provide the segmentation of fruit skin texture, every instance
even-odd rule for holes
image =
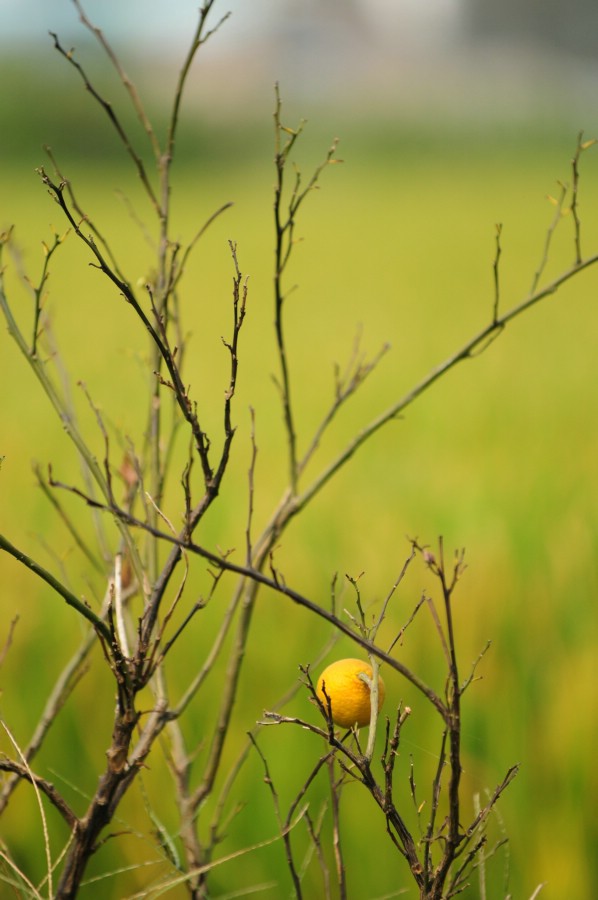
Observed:
[[[328,666],[321,674],[317,683],[316,692],[326,710],[329,706],[324,692],[324,686],[331,705],[332,720],[339,726],[349,728],[354,725],[364,726],[370,723],[370,687],[358,676],[362,673],[372,680],[373,675],[371,666],[361,659],[349,658],[336,661]],[[379,675],[378,682],[378,710],[382,706],[385,696],[385,684]]]

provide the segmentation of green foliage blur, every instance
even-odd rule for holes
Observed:
[[[500,802],[499,831],[508,834],[509,891],[522,899],[546,881],[542,897],[587,900],[597,895],[595,791],[595,716],[598,517],[596,355],[598,271],[590,270],[517,321],[482,355],[461,365],[365,446],[284,538],[276,560],[288,584],[326,604],[334,574],[339,573],[339,609],[353,602],[344,574],[361,577],[362,596],[377,609],[410,552],[406,535],[434,545],[441,534],[448,550],[465,547],[469,568],[457,594],[457,627],[463,677],[488,640],[493,644],[466,699],[464,714],[465,789],[471,797],[494,789],[512,763],[521,762],[521,773]],[[333,398],[333,363],[344,365],[358,332],[369,356],[389,341],[392,348],[322,446],[322,461],[488,321],[492,310],[495,224],[502,221],[501,308],[525,298],[542,253],[558,179],[567,181],[576,135],[560,127],[502,130],[351,120],[319,111],[302,145],[306,172],[338,132],[343,165],[330,170],[305,209],[292,272],[299,289],[289,298],[288,331],[300,445]],[[250,444],[250,405],[256,410],[256,532],[282,491],[286,472],[284,435],[276,390],[272,300],[272,97],[255,116],[227,122],[186,109],[172,195],[180,238],[187,241],[218,206],[235,201],[201,241],[183,283],[185,328],[190,334],[186,375],[204,409],[207,431],[217,436],[227,362],[220,338],[229,329],[232,268],[227,239],[237,240],[241,270],[250,277],[248,321],[242,340],[235,443],[228,485],[200,535],[204,545],[243,551]],[[21,94],[1,92],[0,228],[13,224],[22,267],[35,283],[42,266],[41,244],[66,225],[32,169],[48,163],[39,145],[50,143],[83,208],[105,234],[132,282],[150,278],[148,245],[128,209],[147,219],[135,174],[79,85],[28,83],[20,68],[2,74],[22,86]],[[146,339],[130,311],[69,235],[52,268],[46,308],[82,426],[101,459],[103,444],[80,381],[110,424],[113,464],[118,467],[126,438],[143,443],[148,384]],[[104,589],[34,481],[33,461],[70,484],[79,480],[78,460],[5,329],[0,335],[0,490],[3,533],[96,604]],[[77,644],[82,628],[73,611],[12,559],[0,558],[3,591],[2,644],[14,616],[20,618],[0,673],[3,718],[17,742],[25,745],[39,717],[49,685]],[[299,664],[315,663],[330,631],[282,598],[265,594],[260,599],[226,762],[234,761],[255,724],[297,680]],[[79,811],[94,788],[109,738],[113,690],[97,653],[34,763],[36,770],[59,786]],[[159,749],[113,825],[128,835],[102,847],[89,871],[89,880],[129,865],[132,870],[91,882],[83,896],[120,898],[145,885],[149,867],[136,869],[140,859],[155,858],[145,805],[172,794]],[[410,882],[366,796],[353,784],[342,795],[343,835],[350,897],[379,897]],[[408,774],[411,757],[424,800],[439,746],[439,724],[408,685],[386,672],[388,715],[400,701],[413,707],[395,777],[409,807]],[[260,760],[251,752],[233,796],[240,806],[222,846],[222,855],[272,838],[278,829]],[[308,733],[274,728],[257,736],[282,801],[289,804],[323,749]],[[214,897],[263,883],[263,896],[279,897],[290,890],[282,846],[277,841],[215,870]],[[0,831],[22,868],[42,879],[45,865],[39,812],[29,786],[22,785]],[[182,691],[212,636],[232,585],[224,579],[213,602],[188,631],[167,676],[174,692]],[[440,678],[435,632],[423,611],[398,652],[427,678]],[[583,158],[580,211],[585,252],[598,250],[598,154],[590,150]],[[385,630],[388,641],[408,618],[428,577],[414,566],[394,602]],[[184,726],[205,749],[205,725],[219,695],[224,663],[215,669]],[[565,216],[556,234],[547,278],[573,263],[572,222]],[[31,300],[11,268],[6,277],[19,322],[30,322]],[[505,896],[505,855],[487,863],[488,897]],[[60,497],[91,544],[94,524],[79,500]],[[303,690],[284,711],[316,719]],[[166,512],[176,524],[183,496],[174,485]],[[192,581],[197,593],[205,592],[209,577],[196,561]],[[54,853],[67,836],[49,810]],[[174,808],[156,808],[166,829],[177,830]],[[308,875],[307,896],[319,896],[318,873]],[[327,657],[355,654],[344,638]],[[289,125],[311,111],[284,107]],[[324,782],[315,790],[314,811],[328,793]],[[3,734],[0,749],[13,750]]]

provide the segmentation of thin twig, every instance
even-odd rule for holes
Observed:
[[[84,541],[79,528],[74,523],[56,497],[55,493],[51,491],[43,475],[39,464],[35,464],[33,468],[38,484],[42,491],[45,497],[51,504],[66,527],[69,533],[87,560],[93,567],[98,574],[104,575],[105,571],[104,567],[97,557]]]
[[[215,0],[204,0],[204,4],[200,7],[198,23],[187,54],[180,69],[174,95],[174,99],[167,134],[165,159],[168,167],[171,163],[174,151],[175,141],[182,99],[188,75],[195,56],[198,50],[224,23],[229,17],[231,13],[225,13],[212,29],[205,31],[207,20]]]
[[[530,296],[534,295],[538,288],[539,283],[549,260],[551,243],[556,229],[563,216],[563,206],[567,193],[567,186],[559,183],[560,191],[558,198],[553,198],[549,194],[548,199],[555,207],[555,212],[546,234],[541,259],[534,276],[530,290]]]
[[[115,112],[111,103],[100,95],[90,82],[84,69],[74,57],[74,50],[64,50],[56,33],[50,31],[50,35],[53,39],[55,48],[77,71],[83,81],[86,89],[94,98],[104,110],[121,141],[127,153],[132,160],[147,194],[155,210],[159,211],[158,203],[155,192],[151,184],[144,164],[140,156],[134,148],[128,135]]]
[[[49,274],[49,266],[53,255],[66,238],[68,232],[61,236],[55,233],[53,242],[49,247],[44,241],[42,244],[44,254],[44,258],[41,275],[37,287],[31,286],[35,301],[31,348],[31,355],[35,357],[37,354],[37,344],[40,333],[40,318],[43,304],[45,287]]]
[[[299,170],[295,170],[295,179],[286,210],[284,209],[285,189],[285,175],[292,149],[303,128],[303,122],[294,130],[282,124],[281,115],[282,106],[278,83],[275,87],[275,109],[274,113],[276,178],[274,200],[275,252],[274,286],[275,304],[275,330],[281,377],[281,396],[289,457],[289,482],[292,493],[296,494],[299,472],[296,432],[291,394],[290,370],[285,332],[283,309],[285,297],[283,285],[283,277],[294,246],[294,234],[297,214],[306,197],[316,187],[321,174],[329,164],[340,161],[335,157],[337,142],[333,143],[324,161],[316,167],[305,188],[301,189],[301,176]]]
[[[579,160],[583,145],[582,142],[583,132],[579,133],[576,151],[572,159],[571,212],[574,224],[575,263],[578,265],[582,262],[581,235],[581,224],[579,216],[578,207],[579,171]]]
[[[389,654],[398,642],[402,642],[402,639],[407,629],[414,620],[419,610],[426,601],[427,599],[427,595],[423,594],[418,601],[413,610],[413,611],[407,621],[402,625],[397,634],[389,646],[387,651]]]
[[[469,676],[462,684],[460,688],[461,696],[464,692],[475,679],[475,674],[480,663],[491,646],[491,641],[488,641],[474,662]]]
[[[471,824],[465,830],[463,840],[459,849],[459,853],[463,852],[469,842],[480,826],[485,820],[500,797],[518,773],[520,766],[518,764],[510,767],[502,781],[495,789],[487,803],[475,817]]]
[[[329,727],[327,731],[298,717],[290,717],[266,711],[261,724],[270,725],[297,725],[325,739],[338,753],[338,762],[348,775],[362,782],[399,837],[399,842],[396,846],[408,861],[416,884],[421,888],[425,882],[415,843],[404,821],[394,805],[388,808],[385,791],[378,784],[374,778],[369,764],[361,752],[357,743],[357,753],[348,745],[337,738],[333,728]],[[314,698],[321,707],[322,705],[314,691]],[[344,756],[350,764],[350,768],[346,761],[342,761]]]
[[[312,484],[296,497],[293,509],[295,514],[306,506],[363,445],[384,426],[395,419],[420,396],[461,362],[472,358],[481,347],[487,348],[489,339],[496,337],[509,323],[541,301],[555,293],[575,276],[594,265],[598,262],[598,254],[593,254],[565,271],[544,287],[538,290],[481,329],[460,348],[434,369],[402,397],[366,425],[347,445],[343,451],[313,480]]]
[[[336,379],[334,400],[315,430],[310,443],[302,458],[298,462],[298,474],[302,473],[318,448],[325,433],[346,401],[351,397],[373,371],[390,348],[390,344],[385,344],[374,358],[369,361],[359,361],[356,357],[359,341],[359,336],[355,343],[352,357],[343,376],[339,375],[336,367]]]
[[[347,880],[346,869],[343,856],[341,837],[340,812],[340,794],[342,787],[342,783],[335,778],[334,759],[333,755],[329,753],[327,761],[331,798],[332,820],[332,831],[333,835],[332,839],[336,869],[339,893],[340,900],[346,900],[347,894]]]
[[[270,791],[272,798],[276,816],[281,832],[285,848],[287,865],[292,879],[295,895],[298,900],[302,900],[303,895],[301,884],[294,860],[292,846],[288,826],[293,816],[290,811],[287,821],[284,825],[281,813],[279,797],[270,772],[267,760],[255,738],[252,733],[248,733],[249,739],[256,750],[262,762],[264,769],[264,781]]]
[[[187,262],[190,255],[196,245],[208,229],[219,216],[234,205],[232,202],[227,202],[213,212],[195,234],[184,250],[176,267],[172,283],[172,290],[176,289],[180,281],[187,269]]]
[[[97,632],[110,644],[112,638],[110,630],[104,621],[98,616],[81,600],[71,592],[49,572],[42,567],[34,560],[18,549],[0,533],[0,548],[11,555],[49,585],[57,593],[71,606],[92,624]]]
[[[122,280],[126,281],[125,275],[120,267],[115,255],[107,240],[95,223],[83,210],[76,197],[72,186],[72,182],[64,175],[59,166],[55,156],[52,150],[48,145],[44,145],[44,151],[52,163],[56,175],[60,183],[64,184],[66,190],[69,196],[72,207],[80,218],[80,225],[83,221],[103,247],[111,263],[112,267]]]
[[[239,754],[235,762],[230,768],[219,794],[212,820],[210,829],[213,835],[217,835],[219,831],[219,824],[223,815],[223,810],[235,782],[251,748],[249,740]],[[272,711],[277,711],[287,706],[291,701],[304,686],[302,680],[297,680],[290,689],[283,694],[272,706]],[[317,666],[327,657],[335,643],[339,640],[338,632],[334,631],[319,651],[313,662],[313,666]],[[257,722],[251,734],[256,735],[262,726]],[[305,672],[304,668],[300,667],[301,672]]]
[[[498,319],[500,295],[499,266],[500,259],[502,250],[500,241],[502,229],[502,224],[496,224],[496,245],[495,256],[493,265],[494,283],[493,323],[496,323]]]
[[[158,162],[161,152],[158,140],[152,125],[146,113],[134,83],[129,79],[113,49],[101,29],[91,23],[85,13],[79,0],[72,0],[79,14],[82,23],[95,37],[112,63],[122,83],[129,94],[134,108],[151,143],[155,158]]]

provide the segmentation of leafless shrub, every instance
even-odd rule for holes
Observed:
[[[95,36],[123,84],[152,149],[153,169],[149,168],[112,103],[94,85],[82,62],[53,35],[54,45],[105,114],[146,193],[158,234],[152,279],[139,289],[127,269],[126,249],[116,248],[78,201],[73,187],[51,151],[39,177],[89,260],[133,312],[139,329],[148,334],[153,381],[147,400],[147,438],[142,448],[120,436],[128,451],[115,462],[114,434],[88,394],[102,444],[101,460],[80,429],[68,394],[61,384],[44,304],[48,272],[66,237],[58,231],[45,249],[41,275],[31,286],[34,312],[26,330],[19,325],[3,279],[0,283],[0,304],[10,333],[80,457],[83,475],[75,484],[37,470],[38,483],[61,516],[87,563],[105,582],[103,601],[97,610],[33,558],[0,535],[0,548],[32,571],[78,614],[87,630],[49,691],[43,712],[28,744],[1,758],[0,814],[22,781],[35,791],[44,825],[47,877],[37,887],[11,858],[9,839],[1,851],[5,881],[26,896],[75,897],[91,858],[108,837],[123,799],[161,742],[171,776],[179,819],[175,836],[160,825],[159,811],[147,810],[168,873],[144,889],[143,897],[156,897],[182,884],[193,898],[207,897],[210,872],[265,843],[217,857],[217,848],[226,829],[237,775],[248,755],[258,749],[279,825],[271,840],[282,842],[295,896],[302,897],[302,876],[312,856],[320,863],[326,895],[346,895],[346,868],[342,850],[340,795],[345,782],[358,781],[371,795],[373,815],[381,815],[398,857],[397,878],[411,879],[426,900],[458,895],[488,855],[485,829],[490,812],[518,770],[513,765],[469,822],[462,813],[461,703],[476,671],[461,676],[454,631],[453,597],[465,564],[461,552],[448,563],[442,542],[435,552],[416,542],[374,625],[368,625],[355,579],[356,611],[348,617],[309,598],[288,584],[276,561],[276,546],[288,526],[352,458],[362,445],[461,362],[479,355],[510,323],[598,260],[598,254],[583,255],[578,200],[580,158],[591,142],[577,141],[571,187],[563,190],[529,294],[513,307],[502,309],[499,272],[501,230],[497,228],[494,291],[487,324],[404,395],[356,429],[354,436],[333,460],[321,462],[320,444],[331,424],[377,366],[387,347],[367,359],[356,343],[345,370],[338,368],[331,402],[320,423],[299,441],[292,362],[286,335],[287,267],[293,252],[298,214],[325,171],[338,160],[336,141],[307,180],[292,159],[303,128],[284,125],[279,91],[275,101],[274,290],[274,336],[279,366],[277,383],[286,436],[288,478],[285,490],[260,529],[254,519],[254,476],[258,446],[252,432],[247,496],[239,498],[238,515],[247,537],[244,555],[207,546],[199,536],[199,526],[216,502],[227,475],[236,428],[235,394],[240,380],[244,323],[251,310],[249,283],[241,268],[242,252],[230,241],[231,277],[230,329],[223,341],[229,368],[221,406],[221,433],[208,435],[204,424],[205,396],[223,386],[205,385],[193,392],[186,381],[182,283],[188,259],[210,225],[230,204],[219,207],[185,246],[174,240],[171,210],[171,175],[185,85],[195,56],[224,20],[209,24],[215,0],[205,0],[175,89],[166,136],[161,142],[136,89],[102,31],[90,22],[80,2],[73,0],[84,26]],[[424,815],[416,782],[417,763],[405,773],[398,752],[411,710],[403,705],[385,723],[383,757],[374,761],[375,712],[365,750],[355,729],[341,736],[315,690],[307,664],[297,688],[309,691],[321,715],[320,724],[274,711],[266,713],[231,766],[224,768],[223,755],[252,631],[252,614],[261,588],[266,588],[330,624],[333,635],[344,635],[369,656],[376,672],[380,663],[407,679],[439,715],[439,750],[430,801]],[[95,791],[80,811],[51,783],[33,770],[35,758],[87,668],[91,650],[98,645],[116,697],[111,740]],[[434,575],[438,595],[419,598],[407,623],[428,611],[446,676],[444,692],[438,692],[393,653],[401,631],[385,650],[378,640],[378,628],[406,568],[417,558]],[[266,725],[299,726],[314,735],[314,763],[287,810],[283,808],[257,733]],[[166,677],[184,635],[217,595],[230,592],[214,637],[180,697],[172,694]],[[203,723],[204,751],[200,760],[181,723],[221,659],[227,672],[214,718]],[[567,203],[573,215],[574,263],[557,278],[543,281],[552,236]],[[323,775],[330,781],[334,874],[330,870],[323,826],[326,808],[313,811],[307,799],[312,782]],[[66,492],[81,499],[94,518],[97,546],[90,547],[62,500]],[[69,837],[57,858],[52,857],[45,824],[44,797],[66,824]],[[190,597],[188,573],[196,565],[208,566],[212,584],[201,597]],[[179,483],[183,497],[177,520],[167,514],[165,500],[170,484]],[[297,827],[307,829],[310,841],[309,859],[297,860],[292,839]],[[184,434],[188,451],[181,470],[175,470],[174,441]],[[414,812],[418,830],[407,824],[405,792],[396,793],[397,773],[409,792],[409,818]],[[210,820],[204,818],[205,804],[218,785],[220,792]],[[1,248],[6,254],[13,246],[10,232],[2,234]],[[12,626],[3,653],[11,646]]]

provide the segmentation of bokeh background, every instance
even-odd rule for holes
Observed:
[[[230,9],[233,15],[199,54],[183,109],[173,193],[176,226],[187,241],[212,211],[231,199],[236,205],[212,227],[193,260],[185,284],[192,384],[218,384],[205,415],[216,430],[225,365],[219,337],[227,329],[231,268],[227,239],[237,240],[240,266],[250,277],[250,308],[237,410],[239,428],[229,484],[202,537],[214,546],[242,546],[249,442],[249,404],[257,409],[257,515],[263,522],[285,483],[285,445],[271,374],[277,370],[272,330],[273,84],[279,81],[287,124],[308,118],[299,158],[306,173],[338,134],[343,165],[330,170],[305,209],[290,279],[298,282],[288,316],[300,439],[305,442],[332,394],[332,363],[347,360],[356,332],[370,356],[386,341],[393,347],[322,448],[323,464],[352,434],[464,343],[491,315],[496,223],[502,223],[501,302],[503,309],[525,298],[540,260],[559,185],[571,180],[570,161],[580,131],[593,138],[597,128],[598,53],[595,6],[590,2],[455,0],[238,0],[215,4],[215,20]],[[464,714],[466,786],[471,795],[493,789],[513,762],[521,762],[520,775],[501,801],[498,828],[510,836],[509,855],[489,864],[489,897],[511,896],[526,899],[542,881],[544,897],[589,900],[598,894],[595,757],[598,450],[596,273],[590,270],[511,325],[483,355],[460,366],[368,444],[285,536],[277,557],[288,583],[325,603],[334,573],[359,575],[366,600],[380,603],[408,555],[407,535],[466,549],[469,566],[458,595],[457,624],[464,671],[489,639],[493,641]],[[50,30],[76,52],[141,141],[127,98],[67,1],[3,0],[0,4],[0,228],[14,223],[21,264],[35,280],[42,264],[41,243],[64,225],[33,169],[47,162],[42,144],[50,144],[84,207],[110,236],[132,279],[147,278],[150,253],[128,207],[147,217],[135,174],[100,112],[52,45]],[[101,440],[76,383],[81,380],[115,429],[142,441],[147,383],[145,339],[70,237],[53,266],[47,307],[85,432],[102,454]],[[3,328],[0,338],[0,502],[2,533],[90,597],[103,592],[34,480],[31,463],[52,464],[59,478],[77,480],[77,462],[48,405]],[[0,558],[3,641],[15,613],[20,619],[0,674],[3,718],[19,742],[26,743],[43,707],[44,690],[80,637],[79,622],[40,584],[10,558]],[[84,7],[117,48],[152,114],[161,122],[194,23],[197,3],[90,1]],[[263,595],[228,753],[233,760],[246,732],[297,678],[297,665],[315,661],[329,634],[302,611]],[[112,701],[97,658],[49,738],[36,768],[83,802],[102,764]],[[384,838],[365,801],[353,787],[344,798],[350,896],[387,897],[408,883],[389,846],[381,865],[373,850]],[[232,824],[228,850],[274,833],[275,821],[258,758],[249,761],[238,792],[248,811]],[[261,737],[282,797],[293,797],[321,749],[277,729]],[[401,759],[406,797],[408,758],[415,758],[422,786],[438,751],[436,724],[407,686],[388,676],[389,702],[407,701],[415,710]],[[282,849],[275,845],[220,871],[216,895],[267,881],[266,897],[288,892]],[[24,868],[44,874],[39,816],[25,787],[0,833]],[[580,206],[584,253],[598,251],[598,155],[591,149],[582,158]],[[121,897],[144,885],[138,835],[126,845],[132,872],[89,884],[86,896]],[[406,662],[438,679],[433,632],[423,618],[401,650]],[[181,689],[219,616],[217,606],[187,639],[170,678]],[[388,620],[388,638],[407,618],[428,579],[414,567]],[[571,216],[559,224],[546,274],[549,279],[574,262]],[[28,321],[31,301],[17,283],[14,264],[6,277],[20,321]],[[123,860],[106,849],[94,872],[114,871]],[[88,705],[103,689],[107,703],[89,722]],[[197,706],[190,729],[201,737],[206,706]],[[73,504],[83,534],[93,535],[86,513]],[[143,831],[133,803],[122,820]],[[292,711],[310,716],[309,703],[299,694]],[[333,655],[353,655],[351,645],[342,640]]]

